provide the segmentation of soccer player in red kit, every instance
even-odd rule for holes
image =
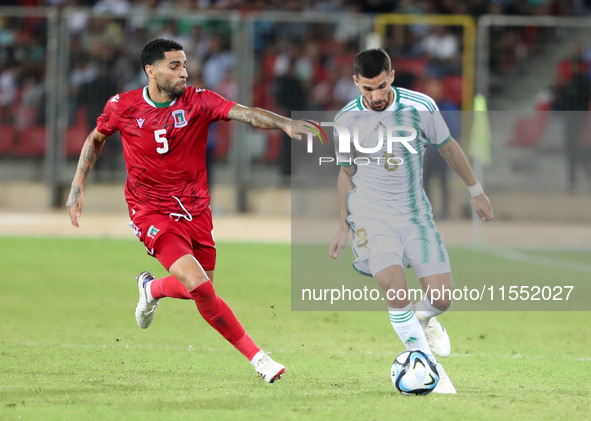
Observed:
[[[88,136],[83,147],[67,203],[72,224],[78,228],[84,201],[82,188],[107,138],[118,130],[121,134],[127,173],[125,192],[132,227],[151,255],[157,258],[171,275],[157,280],[147,271],[136,277],[140,296],[136,311],[136,321],[141,328],[147,328],[151,324],[159,298],[168,297],[194,300],[199,312],[205,320],[246,357],[265,381],[272,383],[284,373],[286,367],[274,361],[254,343],[229,307],[216,293],[212,283],[216,258],[205,158],[209,124],[219,120],[238,120],[262,129],[281,129],[293,138],[298,139],[307,132],[303,124],[261,109],[242,106],[208,90],[187,86],[186,56],[181,45],[174,41],[158,38],[147,43],[141,52],[142,65],[148,78],[148,85],[141,89],[115,95],[107,103],[95,129]]]

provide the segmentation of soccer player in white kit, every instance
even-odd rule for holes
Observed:
[[[450,342],[447,333],[436,318],[450,307],[452,282],[449,257],[441,236],[435,228],[431,206],[422,187],[422,171],[424,150],[428,144],[436,145],[448,164],[462,179],[470,192],[472,207],[483,221],[493,220],[493,209],[462,150],[452,137],[434,101],[426,95],[411,90],[393,87],[394,73],[389,56],[381,49],[369,49],[356,54],[353,79],[362,94],[347,104],[335,117],[335,124],[346,126],[351,136],[345,139],[335,136],[336,159],[339,165],[338,190],[340,205],[340,227],[330,244],[329,255],[337,261],[349,238],[349,229],[353,232],[352,247],[355,255],[354,268],[361,273],[374,278],[386,296],[390,320],[394,330],[408,349],[418,348],[442,358],[450,355]],[[413,305],[409,297],[403,266],[412,267],[420,281],[425,294],[422,300]],[[434,392],[443,393],[457,393],[442,365],[438,363],[440,380]],[[342,152],[348,149],[339,142],[349,142],[349,152]],[[398,137],[398,141],[388,141],[388,137]]]

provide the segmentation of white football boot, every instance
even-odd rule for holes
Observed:
[[[252,364],[257,371],[265,381],[269,383],[273,383],[280,378],[285,372],[285,366],[281,364],[274,361],[268,354],[263,351],[259,351],[253,360],[257,362]]]
[[[456,390],[451,381],[448,375],[440,363],[437,363],[437,370],[439,375],[439,379],[438,383],[434,389],[432,393],[447,394],[457,394]]]
[[[434,354],[439,357],[444,358],[450,355],[451,346],[449,337],[444,327],[437,321],[436,317],[431,317],[428,321],[421,318],[419,314],[415,311],[426,337],[429,346]]]
[[[148,301],[148,295],[147,288],[149,288],[151,282],[155,279],[150,272],[145,271],[137,276],[137,284],[139,292],[139,300],[135,312],[136,321],[140,328],[144,329],[149,327],[153,320],[156,307],[160,301],[156,300],[151,302]]]

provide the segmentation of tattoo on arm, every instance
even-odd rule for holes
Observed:
[[[228,114],[228,118],[246,123],[258,128],[267,129],[281,129],[285,130],[291,123],[291,119],[284,117],[263,109],[246,107],[240,105],[236,105],[231,108]]]
[[[84,188],[85,181],[94,165],[103,147],[106,136],[101,135],[95,129],[87,138],[82,149],[79,159],[75,176],[72,185],[78,187],[80,191]]]
[[[79,161],[78,166],[78,170],[86,177],[94,165],[104,145],[104,141],[106,138],[102,140],[91,134],[85,143]]]
[[[83,153],[79,163],[80,171],[87,177],[91,169],[96,161],[98,154],[93,144],[88,144]]]
[[[66,205],[68,208],[74,205],[78,200],[81,194],[81,190],[79,186],[72,184],[69,196]]]
[[[69,195],[66,205],[70,213],[73,206],[78,212],[81,211],[82,202],[83,190],[86,180],[104,145],[104,143],[108,136],[103,135],[95,128],[87,137],[81,152]],[[72,224],[78,227],[77,216],[71,214]]]

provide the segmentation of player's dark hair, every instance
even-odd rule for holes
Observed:
[[[161,38],[157,38],[146,43],[142,50],[141,55],[142,67],[145,71],[145,66],[154,64],[157,61],[165,59],[165,52],[174,51],[183,51],[183,46],[177,42],[172,40]]]
[[[379,75],[384,71],[385,71],[389,74],[391,70],[391,61],[389,55],[381,48],[379,49],[370,49],[359,52],[356,56],[354,62],[354,74],[357,76],[361,76],[365,78],[371,79]]]

